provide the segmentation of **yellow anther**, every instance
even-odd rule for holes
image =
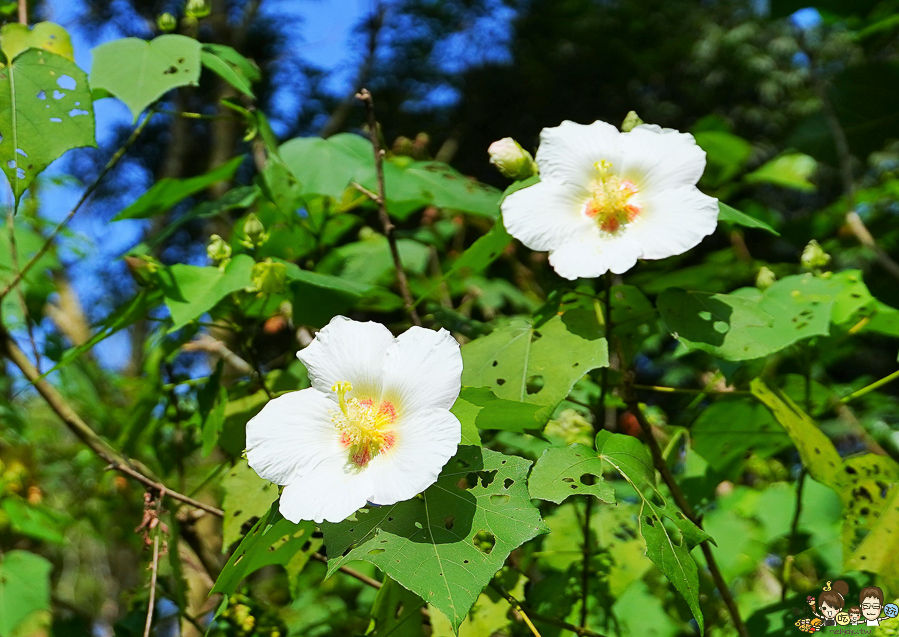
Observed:
[[[348,381],[339,381],[333,385],[331,389],[338,394],[339,404],[342,412],[347,413],[347,407],[346,394],[352,390],[352,384]]]

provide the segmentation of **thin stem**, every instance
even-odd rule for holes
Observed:
[[[627,393],[625,401],[630,411],[639,423],[651,453],[656,470],[660,473],[677,505],[686,517],[698,527],[702,529],[700,521],[673,476],[662,454],[658,444],[653,434],[651,425],[640,408],[633,389],[632,374],[628,374],[626,387]],[[738,634],[742,637],[750,637],[732,594],[721,573],[710,547],[710,543],[706,540],[701,543],[701,548],[711,575],[725,603]]]
[[[38,262],[50,248],[58,235],[72,219],[84,203],[94,192],[105,177],[118,163],[127,151],[145,129],[155,112],[154,108],[149,110],[141,123],[134,129],[129,137],[109,160],[69,213],[54,229],[47,238],[42,246],[0,292],[0,301],[6,296]]]
[[[788,542],[787,553],[784,560],[782,579],[781,601],[785,601],[789,585],[789,580],[793,562],[795,558],[795,552],[798,530],[798,526],[802,509],[802,497],[807,473],[804,466],[800,472],[797,482],[796,493],[796,504],[791,524]]]
[[[518,600],[516,599],[500,585],[494,582],[491,582],[490,586],[502,596],[512,606],[535,637],[541,637],[539,632]]]
[[[675,393],[695,395],[702,395],[706,394],[713,395],[737,396],[746,395],[744,396],[752,395],[750,391],[741,390],[725,391],[715,391],[707,389],[678,388],[672,387],[650,385],[634,384],[634,389],[663,393]]]
[[[27,25],[28,23],[28,17],[27,0],[18,0],[18,21],[20,24]]]
[[[897,371],[846,396],[840,399],[840,403],[845,404],[865,395],[899,378],[899,369]]]
[[[162,525],[157,525],[157,531],[154,540],[150,589],[148,609],[144,631],[144,637],[149,637],[154,613],[156,587],[158,571],[159,543],[159,539]],[[161,509],[161,505],[164,494],[164,492],[159,495],[156,506],[156,511],[157,519]]]
[[[365,105],[369,130],[374,152],[378,187],[378,197],[374,200],[378,206],[379,217],[389,244],[399,285],[406,309],[412,323],[417,326],[421,326],[421,321],[415,308],[401,260],[395,235],[395,227],[389,217],[386,206],[386,192],[383,166],[384,152],[380,147],[376,117],[372,95],[367,89],[363,88],[356,96]]]

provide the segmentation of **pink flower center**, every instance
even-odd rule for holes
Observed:
[[[331,411],[331,419],[340,433],[339,442],[347,450],[349,463],[359,469],[366,467],[369,462],[380,453],[386,452],[395,444],[396,436],[391,428],[398,418],[397,411],[394,405],[387,400],[376,402],[370,398],[347,398],[347,394],[352,390],[352,385],[346,381],[340,381],[331,388],[338,394],[340,413]]]
[[[584,206],[583,213],[589,218],[595,221],[604,234],[615,234],[624,227],[638,218],[642,210],[635,195],[639,192],[638,186],[631,180],[623,179],[611,173],[611,163],[605,160],[595,164],[599,176],[593,183],[590,196]]]

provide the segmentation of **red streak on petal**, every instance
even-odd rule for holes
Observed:
[[[352,442],[347,434],[348,433],[341,433],[340,440],[340,444],[345,448],[347,448],[351,446]]]
[[[589,201],[586,206],[585,213],[588,218],[594,218],[600,213],[599,209],[593,201]]]
[[[628,214],[627,217],[629,222],[633,221],[639,216],[642,211],[641,206],[633,204],[629,204],[627,207]]]
[[[616,216],[610,216],[602,220],[600,226],[603,231],[613,233],[617,231],[620,226],[620,222]]]
[[[395,443],[395,435],[389,432],[384,434],[382,441],[381,450],[386,451],[392,448]]]
[[[360,467],[366,466],[371,459],[371,455],[367,445],[366,445],[351,456],[353,463]]]
[[[389,423],[392,423],[396,420],[397,416],[396,408],[389,401],[385,401],[380,404],[378,414],[383,417],[386,418]]]
[[[368,408],[372,407],[373,403],[373,399],[364,399],[359,401],[359,404],[364,407]]]

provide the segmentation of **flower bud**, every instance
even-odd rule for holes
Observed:
[[[756,287],[763,291],[772,286],[776,280],[776,276],[774,272],[767,267],[763,266],[759,271],[756,278]]]
[[[509,178],[517,180],[523,180],[537,174],[537,167],[531,154],[523,149],[514,139],[508,137],[492,143],[489,147],[490,162],[496,166],[500,173]]]
[[[629,111],[624,120],[621,126],[621,130],[626,133],[629,132],[636,127],[645,123],[637,114],[635,111]]]
[[[155,285],[155,274],[159,268],[159,264],[156,260],[148,256],[143,255],[139,256],[127,256],[123,258],[130,273],[138,285],[145,287]]]
[[[815,240],[811,240],[804,249],[801,256],[801,265],[805,268],[811,270],[820,269],[827,266],[831,260],[831,256],[827,254]]]
[[[207,254],[209,258],[214,264],[218,265],[230,259],[232,252],[231,246],[226,242],[217,234],[213,234],[207,246]]]
[[[264,244],[268,239],[268,233],[265,232],[264,226],[255,213],[250,213],[246,219],[243,227],[243,231],[247,239],[241,242],[248,247],[258,247]]]
[[[271,258],[267,258],[264,262],[256,263],[251,270],[251,278],[254,290],[267,295],[280,293],[284,291],[287,277],[287,267],[284,263],[274,262]]]
[[[209,15],[211,10],[206,0],[188,0],[185,8],[185,12],[187,16],[197,19],[203,18]]]
[[[561,412],[557,418],[549,421],[545,429],[545,433],[562,439],[566,445],[576,443],[588,445],[592,444],[593,440],[593,425],[577,411],[573,409],[566,409]]]
[[[167,12],[160,14],[157,18],[157,26],[159,30],[165,33],[173,31],[177,28],[177,21],[174,15]]]

